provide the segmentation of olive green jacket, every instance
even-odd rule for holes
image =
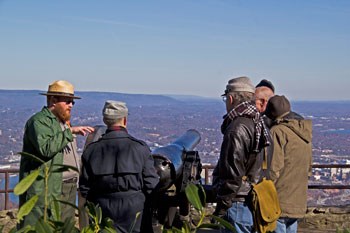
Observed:
[[[301,218],[305,215],[307,207],[307,200],[308,178],[311,172],[312,154],[312,124],[311,120],[283,119],[271,128],[271,133],[274,143],[274,151],[271,164],[270,175],[271,179],[274,180],[278,194],[282,211],[281,217],[296,218]]]
[[[48,168],[54,164],[63,164],[63,150],[69,142],[73,142],[73,136],[70,129],[65,129],[63,132],[57,117],[45,106],[41,111],[32,116],[27,122],[25,126],[23,141],[23,152],[29,153],[44,161]],[[37,220],[38,216],[42,215],[44,203],[44,188],[43,169],[41,169],[41,174],[33,184],[27,191],[27,192],[20,196],[20,206],[36,194],[39,194],[39,199],[35,208],[25,219],[24,225],[30,224],[33,225]],[[60,199],[62,187],[62,172],[50,173],[48,185],[49,201],[51,201],[53,197]],[[36,161],[32,158],[22,155],[21,158],[19,179],[21,180],[34,170],[45,167],[41,163]],[[58,167],[51,167],[57,170]]]

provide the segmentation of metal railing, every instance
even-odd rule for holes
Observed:
[[[350,185],[343,184],[339,185],[335,184],[327,185],[324,184],[320,185],[313,184],[309,184],[308,187],[310,189],[350,189]],[[350,164],[314,164],[313,163],[312,168],[350,168]],[[209,171],[214,169],[216,167],[212,165],[203,165],[202,170],[203,168],[205,176],[204,180],[204,184],[206,185],[210,185],[209,178]]]
[[[4,177],[3,177],[5,185],[4,184],[4,189],[0,189],[0,195],[4,193],[4,199],[5,203],[4,207],[5,211],[9,206],[9,194],[14,192],[12,188],[10,188],[10,174],[17,174],[19,173],[19,169],[0,169],[0,175],[4,173]],[[341,185],[334,184],[328,185],[323,185],[309,184],[308,187],[310,189],[350,189],[350,185],[345,185],[347,184]],[[313,163],[312,168],[350,168],[350,164],[314,164]],[[210,170],[213,170],[215,166],[211,165],[203,165],[202,169],[204,173],[204,185],[210,185],[210,180],[209,182],[210,174]]]
[[[3,194],[4,194],[4,200],[5,202],[4,209],[7,210],[9,206],[9,194],[14,192],[12,188],[10,188],[10,174],[18,174],[19,172],[19,170],[17,169],[0,169],[0,175],[3,174],[4,174],[4,178],[3,176],[4,182],[4,189],[0,189],[0,195]]]

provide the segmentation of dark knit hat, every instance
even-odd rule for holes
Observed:
[[[270,88],[274,93],[275,91],[275,89],[271,81],[264,79],[262,79],[256,86],[256,88],[260,87],[264,87],[262,86]]]
[[[268,102],[266,107],[265,114],[268,117],[273,120],[274,120],[284,115],[285,115],[291,111],[291,106],[289,101],[284,95],[280,96],[278,95],[274,95],[276,96],[271,97]]]

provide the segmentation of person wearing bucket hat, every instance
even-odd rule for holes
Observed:
[[[274,143],[274,147],[271,165],[270,174],[271,179],[274,180],[279,199],[282,212],[280,218],[277,222],[277,227],[275,232],[297,232],[297,220],[304,217],[307,209],[307,198],[308,176],[311,172],[312,156],[312,122],[291,111],[291,105],[288,99],[284,96],[275,95],[271,97],[267,105],[265,114],[274,121],[271,128],[271,133]]]
[[[107,127],[106,133],[97,141],[89,144],[84,151],[82,157],[82,171],[79,180],[79,188],[81,195],[89,201],[101,206],[103,218],[108,217],[112,219],[118,232],[130,232],[130,227],[134,224],[132,232],[140,232],[142,217],[146,198],[156,186],[159,181],[159,177],[154,167],[154,161],[149,148],[146,143],[131,136],[127,130],[128,109],[125,103],[119,101],[107,100],[102,111],[103,121]],[[136,218],[138,212],[142,214]]]
[[[37,169],[43,169],[44,165],[26,154],[30,154],[43,162],[48,166],[53,166],[53,169],[59,169],[61,165],[67,165],[79,169],[80,165],[79,157],[77,152],[75,135],[85,135],[94,131],[94,128],[87,126],[70,126],[71,111],[74,104],[74,99],[81,99],[74,94],[74,88],[72,84],[63,80],[59,80],[50,84],[46,93],[39,94],[47,96],[47,106],[43,107],[41,111],[29,118],[25,125],[23,140],[23,147],[21,156],[19,177],[20,181],[25,178]],[[51,173],[48,179],[48,196],[50,204],[54,199],[61,200],[75,204],[78,174],[74,171],[70,169],[68,171]],[[44,208],[44,198],[43,194],[44,186],[44,180],[39,176],[25,193],[19,196],[19,203],[20,207],[31,198],[36,195],[39,195],[39,199],[30,213],[23,219],[19,225],[21,227],[28,224],[33,226],[43,214]],[[68,205],[61,204],[61,221],[69,220],[74,221],[75,209]],[[54,211],[49,208],[48,212]]]
[[[265,126],[262,118],[255,105],[254,100],[255,88],[248,77],[239,77],[229,80],[223,95],[227,113],[224,118],[221,128],[223,135],[223,141],[221,147],[220,156],[217,164],[213,172],[213,188],[216,193],[217,205],[214,214],[223,218],[231,223],[235,228],[237,232],[254,232],[253,219],[251,210],[246,204],[253,184],[257,183],[262,177],[261,167],[263,159],[264,150],[267,146],[267,155],[270,159],[272,152],[270,145],[270,134]]]

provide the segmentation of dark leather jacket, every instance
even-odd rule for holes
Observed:
[[[264,150],[262,144],[259,146],[260,152],[255,152],[253,151],[255,140],[255,126],[252,119],[240,116],[231,120],[226,117],[221,128],[224,135],[221,150],[219,161],[213,173],[214,178],[213,183],[213,187],[217,194],[218,202],[222,201],[226,203],[228,208],[229,208],[232,201],[245,201],[251,189],[251,183],[257,183],[263,176],[262,165]],[[270,140],[271,144],[267,148],[268,168],[270,164],[273,149],[272,146],[272,140]],[[264,170],[265,175],[269,173]]]

